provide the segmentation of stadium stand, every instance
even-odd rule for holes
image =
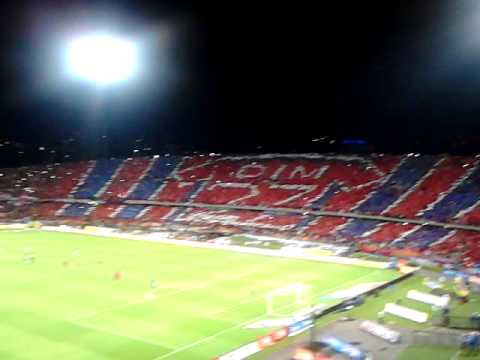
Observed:
[[[385,213],[392,216],[412,218],[432,204],[442,195],[447,193],[457,181],[463,177],[467,171],[467,169],[472,167],[473,159],[467,158],[462,161],[458,158],[442,158],[436,166],[429,171],[423,180],[417,186],[413,187],[407,192],[402,195],[392,208],[386,210]]]
[[[140,215],[146,208],[146,206],[142,205],[130,205],[126,206],[121,206],[116,213],[114,213],[116,218],[123,219],[134,219],[140,216]]]
[[[153,160],[153,162],[146,166],[138,182],[132,188],[128,198],[140,200],[147,200],[155,196],[162,186],[164,181],[176,167],[179,159],[172,157],[167,158],[161,158]]]
[[[122,160],[114,159],[105,159],[96,161],[95,164],[73,194],[74,197],[78,199],[90,199],[99,197],[111,183],[112,179],[116,174],[122,163]]]
[[[86,215],[93,210],[93,206],[81,203],[74,203],[66,206],[63,210],[63,211],[62,215],[68,217],[78,217]]]
[[[63,203],[57,203],[54,202],[50,203],[41,203],[37,205],[37,209],[38,215],[41,218],[47,219],[53,217],[55,217],[60,210],[63,209],[64,205]]]
[[[378,226],[371,232],[363,236],[376,243],[389,243],[401,239],[402,234],[406,234],[416,226],[406,223],[383,223],[382,225]]]
[[[324,217],[319,217],[311,223],[311,225],[307,228],[306,232],[318,238],[329,236],[331,234],[335,233],[335,230],[339,228],[347,223],[348,219],[343,217],[330,217],[322,216]]]
[[[95,207],[95,208],[90,214],[91,218],[96,220],[100,220],[104,219],[109,218],[115,214],[116,214],[119,209],[122,206],[119,204],[110,204],[106,203],[108,204],[101,204]]]
[[[404,193],[417,184],[428,172],[435,165],[435,158],[428,156],[424,157],[408,157],[403,159],[395,171],[384,177],[385,182],[378,187],[365,202],[361,203],[356,209],[358,212],[379,214],[386,210],[390,206]]]
[[[102,199],[109,199],[124,198],[128,197],[130,191],[136,183],[140,181],[146,169],[148,169],[152,160],[145,158],[129,158],[122,163],[121,167],[101,196]]]
[[[172,215],[175,210],[175,208],[156,206],[149,206],[151,207],[146,207],[142,214],[141,214],[140,218],[142,221],[161,222],[165,221],[170,215]]]
[[[195,182],[184,182],[173,180],[169,180],[171,181],[166,181],[160,192],[155,196],[154,200],[158,201],[171,202],[186,202],[191,195],[195,189]]]
[[[463,177],[458,180],[454,189],[448,193],[446,193],[444,197],[439,199],[431,209],[424,213],[424,217],[440,221],[450,221],[455,217],[460,215],[466,210],[477,203],[480,193],[480,167],[477,166],[470,168]]]
[[[477,157],[462,157],[421,155],[391,156],[301,155],[274,154],[250,156],[207,156],[201,155],[181,157],[169,156],[150,158],[111,159],[0,170],[0,193],[16,199],[27,196],[43,202],[34,205],[35,217],[46,219],[53,217],[72,219],[88,218],[97,221],[116,221],[196,224],[276,231],[295,232],[301,236],[332,241],[345,241],[426,251],[430,248],[438,254],[445,254],[452,250],[464,255],[470,262],[480,262],[480,229],[447,228],[428,222],[435,221],[455,225],[480,225],[480,168]],[[333,212],[328,214],[314,212]]]

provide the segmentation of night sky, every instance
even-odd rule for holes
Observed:
[[[76,151],[76,157],[128,155],[136,145],[154,151],[251,152],[326,152],[407,152],[414,151],[436,153],[478,152],[480,140],[480,2],[476,0],[442,0],[346,2],[317,2],[307,5],[302,2],[254,1],[40,1],[2,2],[0,82],[4,85],[0,100],[2,123],[0,139],[24,143],[28,147],[64,148],[62,154]],[[70,36],[99,28],[140,39],[144,45],[144,73],[132,82],[101,90],[68,78],[62,68],[62,45]],[[94,154],[85,150],[94,148],[91,134],[105,135],[108,150]],[[358,146],[342,145],[345,139],[364,140],[368,143]],[[11,163],[7,156],[0,154],[2,163]],[[38,157],[33,162],[47,159]]]

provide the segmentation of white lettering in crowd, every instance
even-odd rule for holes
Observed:
[[[309,193],[315,190],[317,187],[316,185],[289,185],[291,184],[277,185],[274,184],[270,186],[270,189],[274,189],[291,190],[289,191],[295,190],[299,192],[275,203],[273,205],[278,206],[283,205],[303,197]]]
[[[257,185],[251,185],[247,188],[250,190],[250,194],[245,195],[245,196],[238,198],[234,200],[229,201],[228,204],[233,204],[240,203],[245,200],[248,199],[255,197],[257,197],[260,193],[260,192]]]
[[[298,176],[296,175],[299,174],[301,179],[307,178],[311,178],[318,179],[327,171],[329,167],[327,166],[320,167],[313,170],[309,173],[307,173],[307,171],[304,166],[297,166],[291,173],[288,179],[292,179]]]
[[[265,172],[266,168],[264,165],[258,164],[249,164],[242,166],[237,172],[236,176],[238,179],[242,179],[255,178],[262,176]]]
[[[234,204],[250,198],[258,196],[260,192],[257,185],[253,185],[248,183],[236,183],[231,182],[227,183],[217,183],[210,186],[208,188],[209,191],[213,191],[217,188],[230,189],[236,189],[249,190],[249,193],[246,194],[237,198],[235,198],[229,201],[228,204]]]
[[[218,187],[223,188],[230,188],[247,189],[251,187],[252,185],[248,183],[241,183],[231,182],[228,182],[224,183],[215,183],[208,187],[208,190],[211,191]]]
[[[273,174],[270,179],[274,181],[278,179],[281,174],[288,166],[289,165],[283,164],[277,168]]]
[[[198,164],[193,165],[184,167],[172,173],[173,177],[178,180],[184,180],[191,179],[191,177],[184,178],[185,174],[189,175],[189,173],[199,169],[210,168],[214,161],[210,160],[205,162]],[[213,174],[214,173],[210,171],[207,176],[201,177],[195,177],[195,180],[206,180],[212,178]]]

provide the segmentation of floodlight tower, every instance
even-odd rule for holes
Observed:
[[[134,42],[126,38],[104,33],[96,33],[76,37],[67,44],[66,53],[66,66],[68,74],[73,78],[93,85],[91,101],[88,111],[88,132],[87,137],[93,138],[87,141],[87,149],[91,158],[99,154],[107,155],[106,141],[100,137],[105,134],[108,124],[107,119],[102,119],[103,110],[106,93],[109,88],[132,79],[138,72],[139,63],[138,48]],[[99,141],[96,146],[91,146],[92,139]]]

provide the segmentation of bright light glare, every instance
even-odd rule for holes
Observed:
[[[137,69],[138,63],[136,46],[130,41],[120,38],[108,35],[95,35],[77,38],[70,43],[67,50],[67,65],[69,70],[73,75],[98,84],[109,84],[122,81],[131,77]]]

